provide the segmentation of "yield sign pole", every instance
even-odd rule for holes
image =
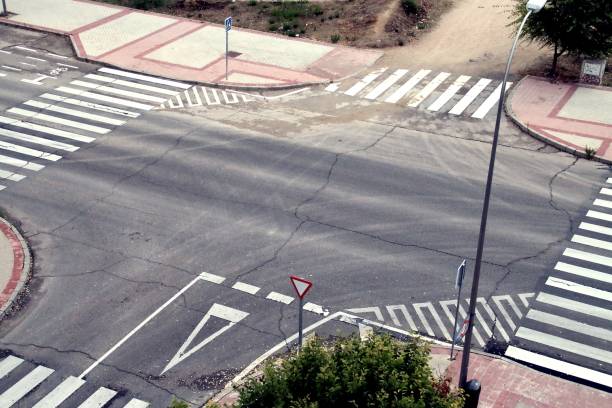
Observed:
[[[298,344],[300,350],[302,348],[303,336],[303,299],[312,286],[312,282],[302,278],[295,276],[291,275],[290,278],[291,283],[296,293],[299,298],[299,329]]]

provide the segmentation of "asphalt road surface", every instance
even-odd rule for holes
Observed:
[[[492,116],[479,120],[363,102],[313,89],[289,97],[181,111],[149,110],[98,101],[139,116],[97,110],[91,105],[73,106],[83,112],[122,119],[123,125],[102,124],[93,117],[79,117],[80,129],[65,121],[49,125],[43,101],[58,102],[39,96],[48,93],[69,97],[57,87],[86,89],[82,82],[98,84],[90,92],[130,100],[125,91],[153,95],[144,85],[172,91],[176,86],[105,72],[92,65],[43,55],[52,42],[60,54],[62,45],[29,32],[26,47],[37,51],[36,55],[14,47],[22,41],[2,45],[12,54],[0,54],[1,64],[22,68],[27,60],[46,72],[61,63],[77,67],[35,85],[20,80],[40,72],[6,71],[0,96],[1,116],[15,120],[1,127],[79,146],[75,152],[52,147],[45,150],[63,157],[55,161],[9,153],[46,167],[17,182],[6,181],[0,199],[2,211],[19,225],[31,244],[35,264],[29,292],[20,308],[0,325],[0,347],[29,362],[55,369],[58,379],[40,386],[24,404],[31,404],[68,376],[83,377],[90,392],[101,386],[119,391],[111,406],[123,406],[132,396],[164,408],[174,395],[194,403],[202,402],[261,354],[296,333],[298,308],[287,275],[296,274],[315,282],[306,300],[311,303],[305,317],[307,326],[338,310],[417,304],[428,314],[428,304],[455,298],[455,268],[465,258],[472,271],[491,139]],[[572,219],[582,216],[608,174],[607,167],[546,148],[504,121],[502,143],[499,148],[480,290],[485,300],[508,295],[522,308],[517,296],[532,293],[559,256],[570,234]],[[96,138],[85,142],[14,125],[25,112],[13,108],[38,112],[30,122]],[[432,313],[425,324],[414,312],[412,317],[420,332],[444,338]],[[66,111],[51,114],[66,120],[78,120]],[[139,89],[121,85],[122,79],[141,85]],[[21,140],[31,149],[42,145]],[[399,325],[410,330],[407,320]]]

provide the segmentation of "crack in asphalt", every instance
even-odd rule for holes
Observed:
[[[534,254],[515,259],[502,266],[506,269],[506,272],[496,283],[490,294],[486,297],[487,301],[496,293],[500,286],[513,272],[512,268],[519,263],[522,262],[535,259],[546,253],[556,246],[562,243],[566,240],[565,236],[557,240],[550,242],[542,249]],[[554,202],[554,182],[561,174],[568,172],[581,159],[576,156],[572,162],[558,171],[550,178],[548,183],[549,193],[548,203],[550,207],[566,216],[569,224],[569,233],[571,234],[574,230],[574,221],[569,211],[559,206]]]

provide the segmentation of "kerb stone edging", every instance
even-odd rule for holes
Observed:
[[[520,86],[523,81],[533,76],[527,75],[520,80],[509,92],[504,105],[504,109],[506,114],[512,121],[515,124],[523,131],[536,139],[563,151],[584,159],[588,159],[586,153],[556,141],[528,127],[528,124],[524,124],[515,114],[512,108],[512,99],[516,89]],[[594,160],[608,165],[612,165],[612,161],[596,155],[589,160]]]
[[[13,260],[12,275],[5,288],[0,292],[0,296],[8,296],[0,306],[0,320],[4,317],[5,313],[10,309],[14,302],[21,292],[30,275],[32,263],[31,260],[31,254],[27,243],[19,231],[13,225],[3,218],[0,217],[0,232],[5,234],[10,243],[13,248]]]

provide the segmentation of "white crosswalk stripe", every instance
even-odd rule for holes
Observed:
[[[80,148],[82,143],[90,143],[96,140],[96,135],[106,135],[112,132],[114,128],[125,125],[130,118],[137,118],[141,115],[140,111],[150,111],[157,105],[190,89],[190,85],[175,81],[108,68],[100,68],[98,72],[85,74],[82,78],[71,81],[72,86],[58,86],[51,92],[47,92],[25,101],[19,106],[11,107],[6,110],[6,116],[0,115],[0,148],[3,152],[0,156],[0,165],[12,167],[18,170],[0,168],[0,179],[15,182],[22,181],[28,177],[25,171],[41,171],[44,165],[24,160],[23,155],[49,161],[57,161],[62,158],[56,151],[76,152]],[[223,91],[221,95],[227,103],[236,103],[240,100],[236,93]],[[73,69],[78,67],[60,63],[55,63],[58,65]],[[26,147],[31,144],[41,146],[40,148]],[[218,102],[220,96],[215,92],[214,95]],[[56,140],[69,139],[71,143]],[[7,188],[2,184],[0,190]],[[21,143],[10,143],[17,140]],[[199,97],[196,90],[194,96]],[[57,393],[64,392],[61,388]]]
[[[7,408],[11,407],[23,397],[35,388],[54,372],[54,370],[43,366],[37,366],[37,367],[0,395],[0,407]]]
[[[19,407],[45,408],[72,407],[77,406],[81,408],[100,408],[107,405],[111,400],[117,396],[117,391],[103,387],[94,388],[93,393],[91,387],[85,387],[87,381],[81,378],[72,376],[56,378],[61,374],[50,368],[25,361],[21,358],[9,355],[0,361],[0,378],[8,377],[7,384],[0,392],[0,407],[7,408],[12,406]],[[147,407],[151,404],[140,399],[126,397],[130,400],[122,407],[141,408]],[[38,389],[44,383],[58,384],[50,387]],[[26,370],[14,370],[25,365]],[[70,399],[71,405],[67,404]]]
[[[609,306],[612,302],[612,256],[608,256],[612,250],[612,215],[609,210],[612,206],[612,201],[596,197],[592,204],[597,210],[588,210],[586,214],[588,220],[579,224],[580,234],[573,235],[568,246],[562,253],[562,260],[556,263],[546,280],[532,307],[518,329],[510,353],[511,357],[516,356],[521,359],[525,356],[537,361],[544,367],[565,367],[579,374],[579,378],[604,384],[612,384],[612,377],[603,374],[612,364],[612,311]],[[612,194],[612,189],[604,187],[599,189],[599,194],[605,197]],[[533,357],[526,350],[539,353],[543,357]],[[610,183],[612,179],[608,178],[606,182]]]
[[[453,115],[462,115],[468,112],[474,119],[483,119],[499,99],[502,83],[496,82],[496,88],[492,87],[493,80],[485,78],[472,79],[470,75],[456,75],[446,72],[438,72],[429,82],[424,81],[433,71],[428,69],[420,69],[402,85],[398,85],[401,79],[405,77],[410,70],[401,68],[390,71],[386,68],[381,68],[367,74],[359,79],[346,80],[342,83],[332,83],[325,87],[325,91],[350,96],[359,97],[369,100],[380,100],[389,103],[398,104],[403,99],[409,99],[405,106],[416,109],[425,109],[432,112],[447,112]],[[507,82],[506,91],[511,87],[512,82]],[[460,93],[465,87],[467,91],[464,95]],[[428,104],[424,104],[425,100],[430,100]],[[473,110],[469,110],[471,105]]]
[[[374,306],[346,309],[348,313],[358,314],[366,318],[373,319],[383,322],[390,321],[396,326],[401,327],[433,337],[442,338],[450,341],[453,330],[454,316],[457,304],[457,299],[438,301],[437,305],[431,302],[417,303],[411,305],[388,305],[383,308]],[[493,297],[493,303],[482,297],[478,298],[475,316],[474,333],[475,344],[483,348],[489,339],[501,337],[504,341],[510,341],[510,336],[504,327],[516,328],[516,324],[523,315],[521,308],[528,309],[528,299],[532,298],[534,293],[524,293],[516,295],[506,295]],[[459,327],[467,317],[466,304],[469,308],[469,299],[462,299],[459,308]],[[503,305],[509,305],[517,319],[513,318]],[[514,301],[518,297],[521,302]]]

